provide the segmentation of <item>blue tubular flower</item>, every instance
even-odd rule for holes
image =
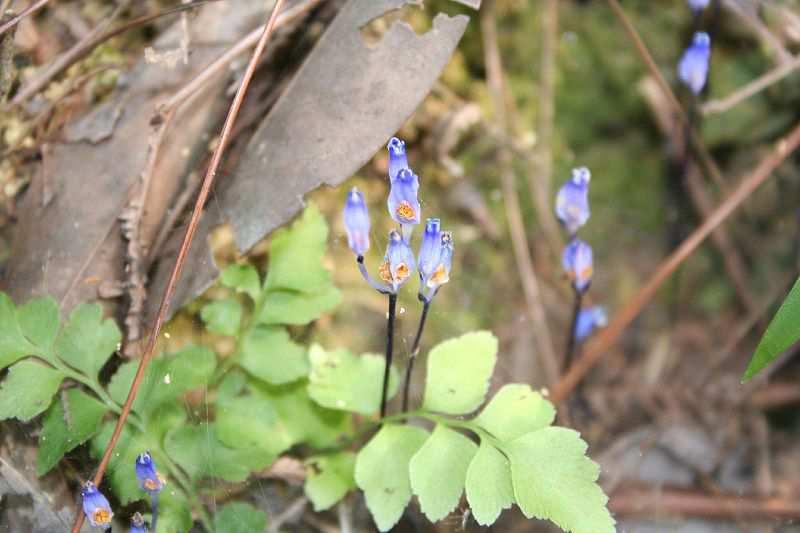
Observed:
[[[143,452],[137,456],[135,463],[135,472],[141,489],[149,493],[151,496],[159,493],[163,488],[165,483],[164,480],[156,470],[156,466],[149,452]]]
[[[574,235],[578,229],[588,221],[590,214],[588,199],[588,190],[591,174],[587,167],[573,168],[572,177],[558,191],[556,199],[556,214],[558,218],[565,227],[570,235]]]
[[[396,222],[402,226],[419,224],[421,212],[420,204],[418,199],[419,179],[410,169],[406,168],[400,170],[392,182],[387,204],[391,216]]]
[[[691,10],[697,13],[705,9],[709,4],[711,0],[688,0],[688,3]]]
[[[710,38],[706,32],[698,32],[694,34],[692,43],[685,51],[678,65],[678,77],[696,96],[702,91],[706,83],[709,68],[710,54]]]
[[[131,523],[130,533],[147,533],[147,528],[144,519],[140,513],[137,512],[132,516]]]
[[[418,268],[423,284],[425,284],[439,264],[439,260],[441,253],[441,241],[440,220],[436,218],[429,218],[427,220],[418,255]]]
[[[370,226],[370,219],[363,195],[355,186],[348,194],[343,213],[343,218],[347,233],[348,239],[348,245],[356,256],[362,256],[368,251],[370,244],[369,238]]]
[[[390,285],[395,293],[410,276],[416,267],[414,255],[410,247],[396,230],[392,230],[389,234],[389,239],[383,263],[380,265],[379,274],[382,280]]]
[[[576,291],[583,293],[587,290],[592,280],[593,270],[593,256],[591,247],[585,242],[575,237],[565,248],[562,255],[562,264],[566,272]]]
[[[400,170],[409,168],[408,165],[406,151],[404,142],[396,137],[392,137],[388,142],[387,147],[389,154],[389,172],[390,182],[394,182],[395,179]]]
[[[607,326],[607,316],[605,308],[598,306],[592,306],[581,310],[578,315],[575,325],[574,335],[577,342],[581,342],[594,332],[595,329]]]
[[[440,240],[440,253],[438,263],[436,267],[427,279],[427,285],[432,291],[436,291],[442,285],[449,281],[449,276],[452,264],[452,260],[454,249],[452,232],[442,232]]]
[[[106,530],[110,528],[113,515],[109,502],[105,497],[97,488],[93,482],[87,481],[82,487],[81,493],[82,497],[82,505],[85,515],[92,527],[97,527]]]

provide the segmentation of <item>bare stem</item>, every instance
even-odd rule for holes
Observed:
[[[579,314],[582,306],[583,292],[578,290],[573,287],[574,296],[573,303],[573,310],[569,328],[567,332],[565,354],[563,362],[563,372],[566,373],[569,369],[575,356],[577,345],[575,332]]]
[[[420,294],[420,298],[423,302],[423,307],[417,331],[414,339],[410,356],[407,366],[405,375],[402,404],[402,412],[408,411],[410,385],[414,363],[419,352],[420,341],[423,332],[431,302],[431,301]]]
[[[393,356],[394,325],[395,321],[397,296],[396,294],[388,294],[388,300],[389,304],[388,309],[387,332],[387,336],[385,358],[385,367],[382,388],[382,392],[380,413],[381,419],[386,415],[389,379]]]

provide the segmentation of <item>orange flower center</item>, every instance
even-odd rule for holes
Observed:
[[[152,491],[160,489],[160,484],[157,480],[151,479],[146,479],[144,482],[144,486],[146,490],[148,490]]]
[[[396,271],[397,281],[401,281],[408,277],[410,273],[409,269],[405,263],[400,263],[397,267]]]
[[[407,220],[411,220],[415,219],[415,211],[409,202],[403,201],[397,206],[396,210],[396,214],[401,218]]]
[[[379,276],[383,281],[387,283],[391,283],[392,279],[389,262],[385,260],[379,267]]]
[[[93,520],[96,524],[103,525],[109,524],[113,515],[108,509],[102,508],[97,508],[93,513]]]
[[[580,271],[579,275],[581,279],[582,280],[586,280],[590,279],[593,274],[593,268],[590,266],[586,267]]]
[[[449,281],[449,276],[443,264],[440,264],[431,276],[428,281],[428,286],[432,288],[432,287],[446,283]]]

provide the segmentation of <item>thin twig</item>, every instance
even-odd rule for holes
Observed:
[[[136,18],[118,27],[103,33],[97,31],[104,27],[107,22],[102,23],[68,51],[62,54],[18,91],[10,103],[11,106],[18,106],[26,101],[46,87],[54,78],[68,69],[74,64],[87,56],[98,46],[112,38],[130,30],[158,19],[165,16],[185,11],[216,0],[193,0],[192,2],[173,7],[157,13]]]
[[[219,140],[199,194],[173,269],[163,295],[151,334],[133,380],[121,414],[117,422],[94,477],[95,484],[100,484],[113,452],[129,414],[142,382],[146,368],[151,359],[174,292],[202,213],[203,207],[209,195],[219,166],[228,143],[229,137],[259,60],[273,31],[277,17],[284,0],[276,0],[260,40],[253,53],[240,85],[232,102],[220,135]],[[79,533],[84,519],[83,513],[78,512],[71,533]]]
[[[394,329],[396,314],[396,310],[397,294],[388,294],[388,301],[387,330],[386,341],[385,362],[380,409],[380,414],[381,418],[386,417],[387,409],[388,389],[390,373],[392,367],[394,336]]]
[[[709,101],[701,106],[701,111],[704,116],[725,112],[731,109],[746,99],[751,97],[761,91],[782,80],[800,68],[800,55],[797,55],[788,62],[784,63],[743,86],[724,98]]]
[[[423,332],[431,302],[429,299],[423,299],[423,307],[420,319],[413,343],[406,369],[403,389],[402,406],[402,412],[406,412],[408,409],[410,389],[410,385],[412,376],[414,363],[419,353],[421,337]]]
[[[687,127],[691,143],[705,171],[716,185],[724,192],[728,193],[728,187],[718,166],[713,159],[697,133],[690,125],[688,116],[675,95],[661,73],[652,56],[637,31],[625,14],[617,0],[607,0],[614,13],[619,20],[651,75],[664,93],[683,125]]]
[[[552,390],[551,399],[557,403],[564,400],[584,377],[601,359],[616,342],[629,324],[633,321],[653,297],[661,286],[677,269],[703,242],[729,216],[754,192],[770,177],[773,172],[800,144],[800,123],[789,134],[775,144],[773,149],[741,183],[677,249],[663,261],[661,265],[621,311],[615,316],[606,329],[602,330],[584,350],[583,356],[577,360],[570,370]]]
[[[0,37],[10,29],[15,26],[24,18],[34,13],[45,6],[50,0],[38,0],[22,11],[20,13],[1,25],[0,26]]]
[[[551,249],[550,253],[558,256],[563,245],[558,224],[552,207],[553,151],[552,141],[553,137],[555,109],[554,98],[556,70],[556,59],[558,47],[558,8],[559,0],[544,0],[541,15],[541,59],[538,104],[537,137],[535,163],[528,173],[529,188],[533,203],[536,207],[536,214],[543,233]]]
[[[532,262],[520,206],[519,197],[516,187],[516,179],[513,171],[511,154],[506,145],[499,145],[497,149],[506,214],[518,271],[523,287],[531,327],[545,373],[545,378],[548,383],[554,383],[558,378],[558,361],[547,324],[538,281]],[[508,136],[508,123],[505,100],[503,96],[504,79],[502,63],[497,43],[497,34],[494,10],[494,0],[484,1],[480,14],[481,29],[483,40],[489,91],[491,96],[496,120],[501,131]]]

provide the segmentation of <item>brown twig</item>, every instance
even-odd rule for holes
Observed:
[[[663,92],[682,123],[687,129],[691,143],[704,170],[715,184],[724,192],[728,192],[728,187],[720,170],[697,133],[691,126],[688,115],[664,78],[649,51],[637,31],[628,18],[617,0],[607,0],[615,15],[623,26],[628,36],[646,67]]]
[[[0,25],[0,37],[10,29],[15,26],[24,18],[34,13],[45,6],[50,0],[38,0],[26,8],[17,15]]]
[[[650,301],[661,286],[719,225],[729,216],[761,185],[769,178],[772,173],[800,144],[800,123],[789,134],[775,144],[774,148],[740,184],[673,253],[664,260],[661,265],[620,312],[616,315],[607,328],[603,330],[585,347],[583,356],[575,362],[570,370],[553,389],[551,396],[552,400],[557,403],[565,399],[586,374],[592,369],[615,343],[626,328]]]
[[[533,203],[536,207],[536,214],[543,233],[551,248],[550,252],[558,257],[564,244],[560,233],[559,226],[555,218],[552,203],[554,198],[552,190],[553,168],[553,148],[552,144],[555,112],[554,97],[556,70],[556,58],[558,46],[558,8],[559,0],[544,0],[541,15],[541,59],[538,104],[537,138],[535,164],[531,166],[528,175],[529,188]]]
[[[558,359],[555,352],[542,303],[540,288],[530,255],[530,251],[521,212],[510,150],[502,143],[497,149],[506,214],[515,257],[525,296],[530,323],[548,383],[554,383],[558,378]],[[508,136],[508,124],[506,104],[504,97],[504,77],[502,63],[497,43],[496,22],[494,12],[494,0],[484,1],[480,14],[480,19],[488,81],[489,92],[492,99],[496,122],[504,135]]]
[[[233,100],[221,132],[220,137],[197,199],[173,269],[161,300],[152,330],[132,383],[126,400],[94,477],[95,484],[100,484],[112,454],[129,414],[142,382],[146,368],[151,359],[175,289],[202,213],[203,207],[208,197],[224,152],[227,146],[230,134],[259,60],[273,31],[277,16],[285,0],[276,0],[258,43],[252,55],[239,87]],[[71,533],[79,533],[85,516],[78,512]]]
[[[765,498],[754,495],[735,493],[723,493],[716,495],[711,495],[695,490],[683,490],[667,488],[623,488],[614,493],[609,502],[609,510],[616,516],[641,516],[650,517],[659,514],[708,518],[729,518],[734,517],[745,520],[757,520],[796,519],[800,518],[800,504],[797,500],[780,497]]]
[[[78,61],[90,54],[96,47],[112,38],[139,26],[149,23],[162,17],[192,9],[201,5],[220,0],[195,0],[157,13],[136,18],[118,27],[103,33],[97,31],[104,26],[104,22],[69,50],[58,57],[40,73],[19,90],[10,103],[11,106],[18,106],[39,92],[51,82],[54,78],[62,73]]]
[[[704,116],[725,112],[731,109],[746,99],[780,81],[794,72],[800,67],[800,55],[798,55],[786,63],[784,63],[743,86],[724,98],[709,101],[701,106],[701,111]]]

